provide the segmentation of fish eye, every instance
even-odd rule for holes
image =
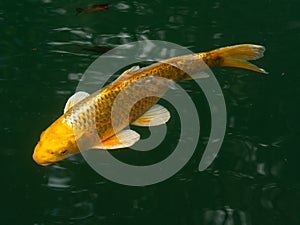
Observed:
[[[64,151],[60,152],[60,155],[63,155],[67,153],[67,150],[62,150]]]

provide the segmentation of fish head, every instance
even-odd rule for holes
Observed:
[[[34,161],[40,165],[46,166],[64,159],[79,152],[74,135],[73,129],[65,122],[63,122],[63,117],[61,117],[57,120],[41,134],[40,139],[34,150],[33,157]]]

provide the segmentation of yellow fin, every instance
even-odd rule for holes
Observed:
[[[157,126],[163,124],[165,124],[170,118],[170,114],[168,110],[164,107],[160,105],[157,104],[152,107],[145,113],[142,116],[132,123],[132,125],[148,127],[151,126]]]
[[[83,100],[85,98],[89,96],[90,95],[86,92],[81,91],[77,92],[70,97],[67,102],[64,109],[64,113],[79,102]]]
[[[238,45],[226,47],[218,49],[208,52],[208,54],[212,57],[212,61],[217,60],[213,63],[216,63],[215,66],[222,66],[237,67],[255,71],[261,73],[267,73],[264,69],[260,68],[253,64],[247,61],[248,60],[255,60],[260,58],[263,57],[264,51],[265,51],[265,47],[259,45],[247,44],[240,44],[242,45]]]
[[[100,143],[99,143],[92,147],[94,149],[104,149],[108,150],[113,149],[127,148],[131,146],[137,142],[140,138],[140,135],[136,132],[132,130],[128,129],[127,130],[123,130],[116,135],[111,137]]]

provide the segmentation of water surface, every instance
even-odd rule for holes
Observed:
[[[37,225],[68,224],[193,224],[218,225],[222,224],[265,225],[300,224],[299,209],[300,205],[299,166],[298,160],[300,156],[298,148],[300,116],[299,102],[300,98],[297,45],[300,37],[300,19],[298,11],[300,5],[298,1],[216,1],[114,1],[112,9],[103,12],[75,15],[75,8],[88,5],[87,1],[26,0],[19,2],[4,0],[0,2],[0,89],[2,104],[0,120],[2,183],[1,224],[33,224]],[[227,45],[242,43],[262,44],[267,47],[266,57],[256,63],[270,72],[267,76],[239,69],[226,68],[214,70],[225,97],[228,116],[228,125],[224,142],[218,157],[205,172],[197,171],[199,160],[206,143],[210,122],[209,111],[204,95],[191,84],[184,84],[201,110],[200,118],[203,131],[196,153],[184,168],[173,177],[161,183],[145,187],[132,187],[120,185],[107,180],[97,174],[78,156],[49,167],[40,167],[31,160],[33,149],[39,138],[39,134],[61,114],[66,100],[75,90],[79,79],[90,64],[99,56],[94,53],[84,51],[80,48],[98,45],[111,48],[129,42],[149,39],[169,41],[187,47],[193,51],[204,51]],[[121,151],[114,153],[120,158],[138,163],[150,163],[168,156],[170,150],[167,144],[161,146],[157,154],[138,156],[134,153]]]

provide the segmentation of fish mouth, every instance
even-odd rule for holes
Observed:
[[[37,163],[42,166],[47,166],[51,165],[51,163]]]
[[[38,164],[42,166],[49,166],[51,164],[53,163],[45,162],[43,160],[43,162],[35,155],[37,154],[33,154],[33,160]]]

